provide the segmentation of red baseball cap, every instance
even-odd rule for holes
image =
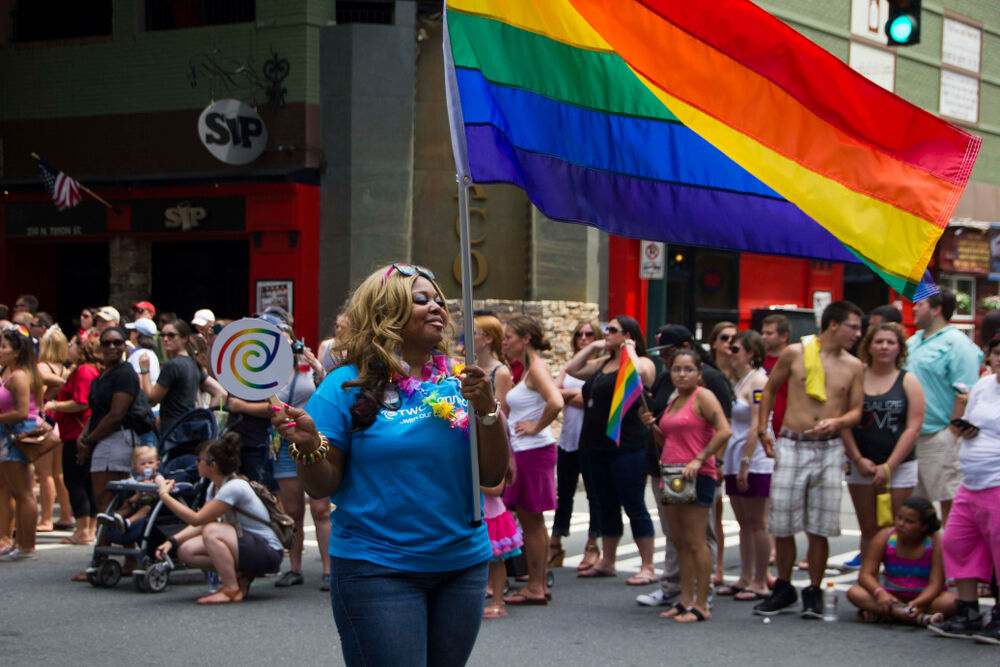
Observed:
[[[141,301],[134,304],[133,308],[139,310],[149,310],[151,315],[155,316],[156,310],[152,303],[147,301]]]

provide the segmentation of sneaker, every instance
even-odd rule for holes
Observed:
[[[321,585],[319,589],[320,591],[329,592],[330,590],[330,576],[331,575],[327,574],[322,575]]]
[[[12,562],[37,558],[37,555],[35,551],[26,552],[14,547],[14,549],[0,556],[0,561],[5,562]]]
[[[802,597],[802,610],[800,614],[800,618],[823,619],[822,596],[822,590],[817,586],[808,586],[802,590],[801,599]]]
[[[978,633],[983,633],[986,629],[982,627],[982,616],[977,612],[971,612],[968,616],[962,615],[957,615],[951,618],[938,623],[933,623],[928,626],[928,630],[942,636],[954,638],[971,639]]]
[[[641,594],[636,597],[637,604],[650,607],[663,606],[674,604],[680,595],[680,591],[678,591],[668,594],[661,589],[655,591],[647,594]]]
[[[290,570],[281,575],[275,583],[275,587],[288,587],[303,584],[304,579],[301,573]]]
[[[794,587],[788,582],[778,579],[775,583],[774,587],[769,597],[754,606],[753,613],[757,615],[770,616],[791,612],[788,608],[795,604],[798,600],[798,595]]]
[[[118,513],[99,513],[96,517],[99,524],[115,529],[120,534],[125,532],[127,528],[124,520]]]
[[[861,556],[860,551],[854,558],[842,564],[843,569],[859,570],[861,566]]]
[[[979,630],[975,631],[972,635],[976,642],[996,645],[1000,645],[1000,613],[995,606],[994,611],[991,616],[991,620]]]

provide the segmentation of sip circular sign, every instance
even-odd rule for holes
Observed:
[[[202,111],[198,123],[199,139],[212,155],[224,163],[235,165],[242,165],[251,162],[260,156],[266,147],[268,138],[266,128],[262,119],[253,108],[236,99],[223,99],[211,103]]]
[[[274,395],[290,381],[293,371],[293,355],[290,344],[284,334],[275,326],[263,320],[252,318],[243,318],[224,327],[217,336],[211,351],[212,370],[225,390],[236,397],[250,401],[265,400]]]

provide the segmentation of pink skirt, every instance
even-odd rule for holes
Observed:
[[[508,511],[504,509],[504,512],[494,517],[486,517],[485,520],[492,548],[492,560],[500,560],[518,555],[523,544],[522,531]]]
[[[547,446],[514,453],[515,467],[514,482],[504,490],[503,501],[507,507],[538,514],[556,508],[555,469],[557,458],[557,445],[553,443]]]

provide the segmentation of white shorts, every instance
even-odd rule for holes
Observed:
[[[917,486],[918,478],[918,464],[916,459],[900,463],[892,473],[890,481],[890,488],[912,488]],[[871,485],[873,478],[861,474],[856,466],[848,461],[845,481],[850,485]]]

